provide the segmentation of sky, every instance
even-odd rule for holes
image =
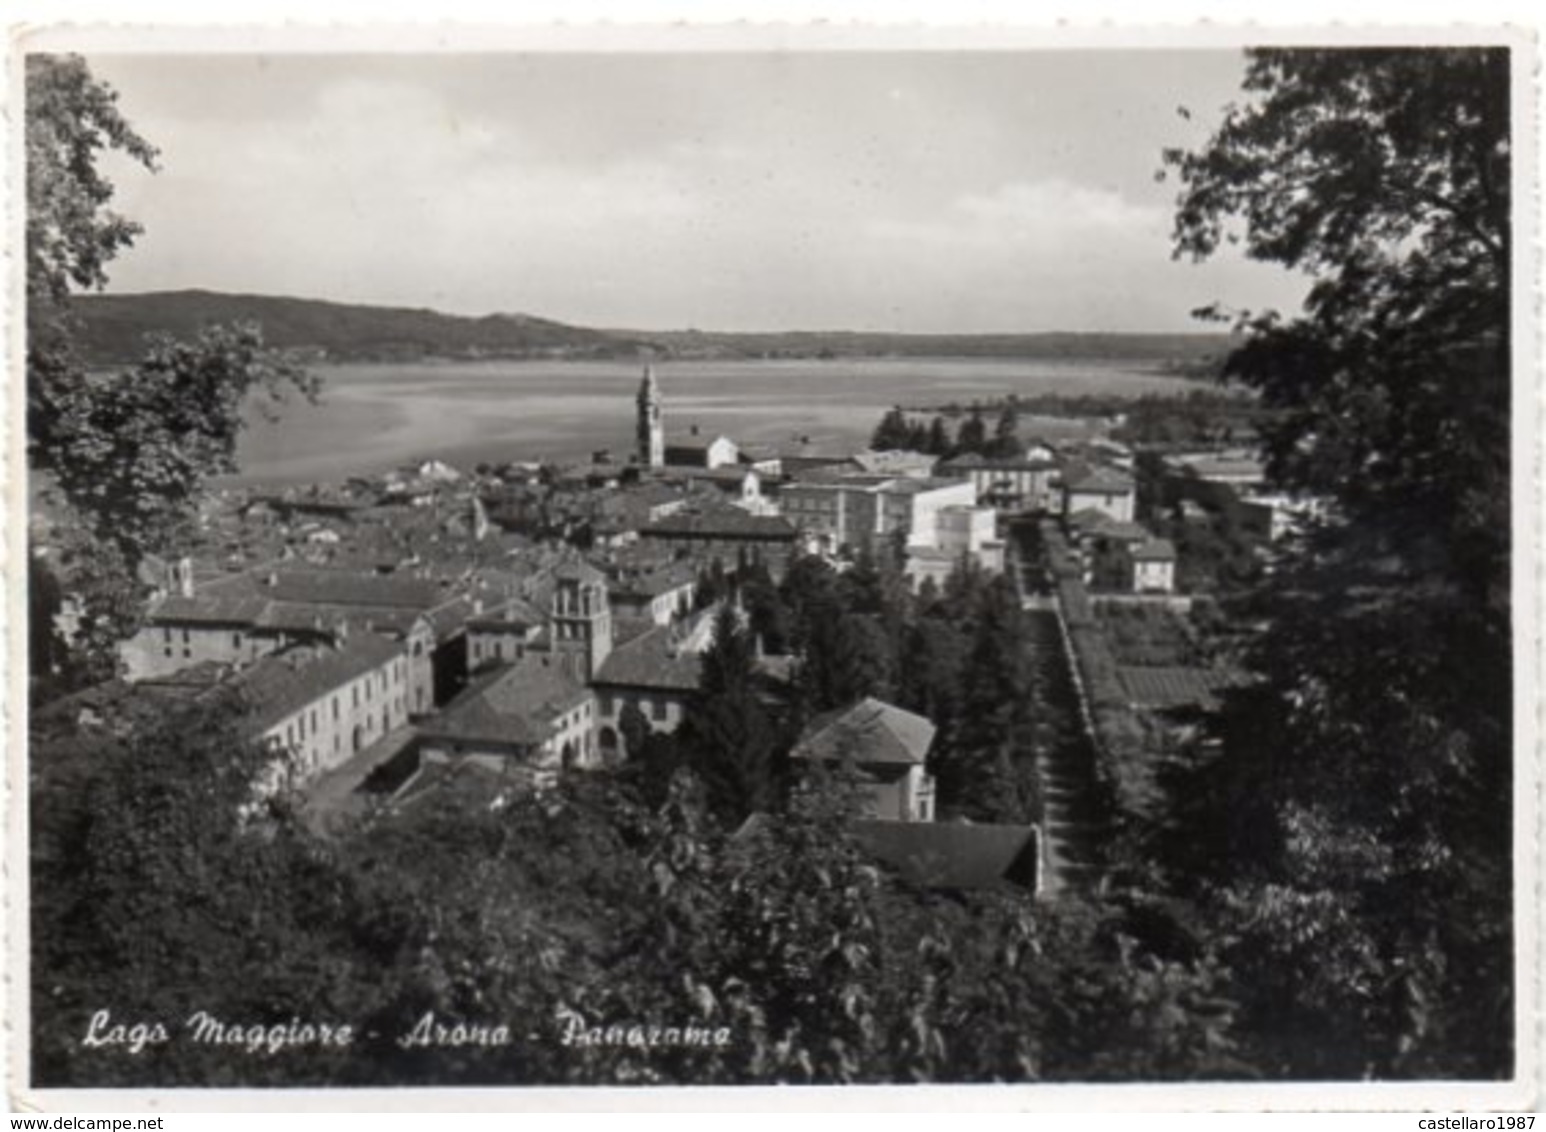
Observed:
[[[599,328],[732,330],[859,329],[922,332],[1203,330],[1190,311],[1211,302],[1248,309],[1297,307],[1305,281],[1230,251],[1200,265],[1171,259],[1170,237],[1176,182],[1156,180],[1164,146],[1199,146],[1239,91],[1244,59],[1236,49],[1199,50],[830,51],[305,55],[87,55],[94,72],[119,92],[121,112],[162,152],[155,175],[118,159],[106,166],[119,190],[113,207],[144,225],[144,235],[111,266],[111,292],[197,288],[428,308],[469,315],[514,311]]]

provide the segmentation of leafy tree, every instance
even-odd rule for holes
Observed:
[[[130,372],[110,375],[80,374],[66,394],[61,380],[49,391],[53,412],[46,433],[37,438],[46,465],[68,498],[96,520],[92,532],[98,539],[116,544],[129,559],[172,547],[208,475],[236,471],[235,450],[245,400],[254,389],[278,394],[287,383],[313,393],[315,386],[300,368],[264,349],[259,330],[248,327],[207,329],[191,344],[157,337],[143,360]]]
[[[987,446],[987,428],[980,409],[974,407],[968,416],[962,422],[957,433],[956,450],[963,453],[983,453]]]
[[[1018,424],[1018,412],[1014,402],[1006,401],[996,422],[994,436],[990,447],[993,455],[1003,457],[1014,455],[1019,451]]]
[[[906,415],[899,406],[894,406],[884,415],[874,431],[870,441],[871,450],[882,451],[907,448],[911,435],[909,423]]]
[[[651,725],[646,715],[634,699],[630,698],[624,703],[618,717],[618,729],[630,758],[638,758],[642,756],[652,732]]]
[[[750,814],[776,806],[781,772],[776,729],[754,686],[752,643],[737,608],[725,603],[716,614],[713,642],[704,653],[699,697],[690,707],[678,736],[690,764],[706,786],[713,809],[733,827]]]
[[[210,329],[189,345],[157,338],[141,363],[125,373],[103,374],[88,370],[77,349],[78,325],[69,305],[72,291],[105,286],[108,263],[140,234],[140,227],[109,209],[114,189],[97,167],[103,154],[114,150],[152,169],[157,153],[118,112],[115,93],[95,79],[78,56],[29,55],[26,62],[27,242],[27,446],[31,471],[63,491],[66,524],[80,523],[75,537],[96,544],[95,571],[57,579],[82,601],[86,621],[112,637],[125,635],[131,628],[124,595],[134,589],[133,569],[146,554],[164,552],[176,539],[207,476],[232,469],[244,403],[254,391],[277,397],[289,386],[313,397],[317,385],[302,369],[264,350],[257,328]],[[87,636],[96,659],[84,666],[91,673],[108,666],[111,647]]]
[[[1250,52],[1245,85],[1253,98],[1233,109],[1199,152],[1166,154],[1183,185],[1176,220],[1176,252],[1202,258],[1233,238],[1254,258],[1309,272],[1316,278],[1301,316],[1242,315],[1245,344],[1227,360],[1226,375],[1255,389],[1272,415],[1262,426],[1274,479],[1334,499],[1339,514],[1278,569],[1265,604],[1271,624],[1253,659],[1269,683],[1234,722],[1225,774],[1238,789],[1224,792],[1236,860],[1225,901],[1240,919],[1242,983],[1255,988],[1254,1023],[1273,1036],[1277,1071],[1294,1074],[1491,1075],[1507,1072],[1511,1057],[1511,692],[1509,612],[1510,132],[1508,51],[1481,49],[1266,50]]]
[[[700,692],[709,697],[747,691],[752,678],[752,651],[750,638],[736,607],[726,602],[715,613],[712,642],[703,654]]]
[[[763,563],[755,563],[744,578],[740,579],[740,592],[748,620],[748,628],[755,640],[760,640],[763,649],[769,654],[782,655],[788,651],[790,634],[789,613],[782,600],[778,589]]]
[[[61,342],[58,320],[73,288],[99,288],[106,283],[106,264],[141,232],[140,226],[108,210],[115,189],[97,170],[98,159],[105,150],[117,150],[148,168],[154,168],[157,151],[134,131],[116,109],[117,94],[95,80],[80,57],[31,54],[26,58],[27,288],[30,349],[50,351],[69,347],[67,334]]]
[[[942,416],[936,414],[930,423],[923,452],[934,455],[945,456],[950,453],[951,445],[947,430]]]

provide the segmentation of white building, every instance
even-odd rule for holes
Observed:
[[[1155,538],[1139,544],[1128,551],[1132,564],[1132,589],[1134,593],[1173,593],[1175,589],[1176,550],[1169,540]]]
[[[1085,509],[1097,510],[1121,522],[1132,522],[1134,517],[1135,485],[1131,477],[1115,469],[1102,466],[1072,467],[1065,470],[1063,481],[1063,513],[1065,518]]]

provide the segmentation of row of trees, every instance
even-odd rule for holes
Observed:
[[[782,803],[788,793],[788,753],[811,718],[871,695],[928,717],[938,728],[930,768],[939,781],[941,811],[986,820],[1031,821],[1038,814],[1031,758],[1034,743],[1047,741],[1045,696],[1030,663],[1031,626],[1020,610],[1013,584],[962,563],[940,588],[929,582],[915,595],[891,555],[863,554],[843,571],[816,557],[797,557],[779,583],[758,563],[746,563],[732,575],[711,567],[700,578],[700,599],[721,602],[712,647],[705,653],[701,694],[676,735],[651,734],[643,717],[622,721],[628,750],[646,752],[647,780],[660,785],[675,766],[690,765],[708,786],[712,808],[732,824]],[[754,658],[760,653],[787,663],[789,679],[772,680],[761,674]]]
[[[1022,453],[1023,445],[1018,436],[1018,414],[1013,403],[1006,402],[999,412],[991,436],[983,412],[975,408],[964,415],[952,435],[944,415],[936,414],[926,425],[921,418],[914,418],[899,407],[893,407],[882,418],[871,436],[870,447],[877,451],[904,450],[939,456],[943,458],[970,453],[996,458],[1011,457]]]

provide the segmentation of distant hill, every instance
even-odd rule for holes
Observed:
[[[942,334],[844,331],[712,332],[688,330],[659,332],[617,331],[610,332],[653,341],[669,356],[685,358],[776,357],[950,357],[1131,360],[1159,362],[1179,368],[1221,357],[1231,347],[1228,334],[1073,332]]]
[[[522,314],[501,314],[472,318],[419,309],[354,305],[315,300],[188,290],[127,295],[85,295],[75,300],[85,323],[85,348],[92,361],[107,364],[128,361],[141,354],[145,334],[160,331],[185,338],[207,324],[245,320],[260,323],[269,345],[303,351],[317,360],[354,361],[503,358],[664,358],[697,359],[897,357],[1081,358],[1153,362],[1182,375],[1206,369],[1228,349],[1228,336],[1213,334],[1038,333],[1034,334],[909,334],[874,332],[731,332],[605,330],[573,326]]]
[[[470,359],[485,357],[622,357],[650,350],[649,345],[619,336],[524,315],[492,315],[476,319],[420,309],[366,306],[311,300],[190,290],[129,295],[87,295],[75,300],[85,323],[86,352],[96,362],[122,362],[140,355],[145,334],[161,330],[182,338],[209,324],[248,320],[261,324],[268,345],[305,351],[326,360]]]

